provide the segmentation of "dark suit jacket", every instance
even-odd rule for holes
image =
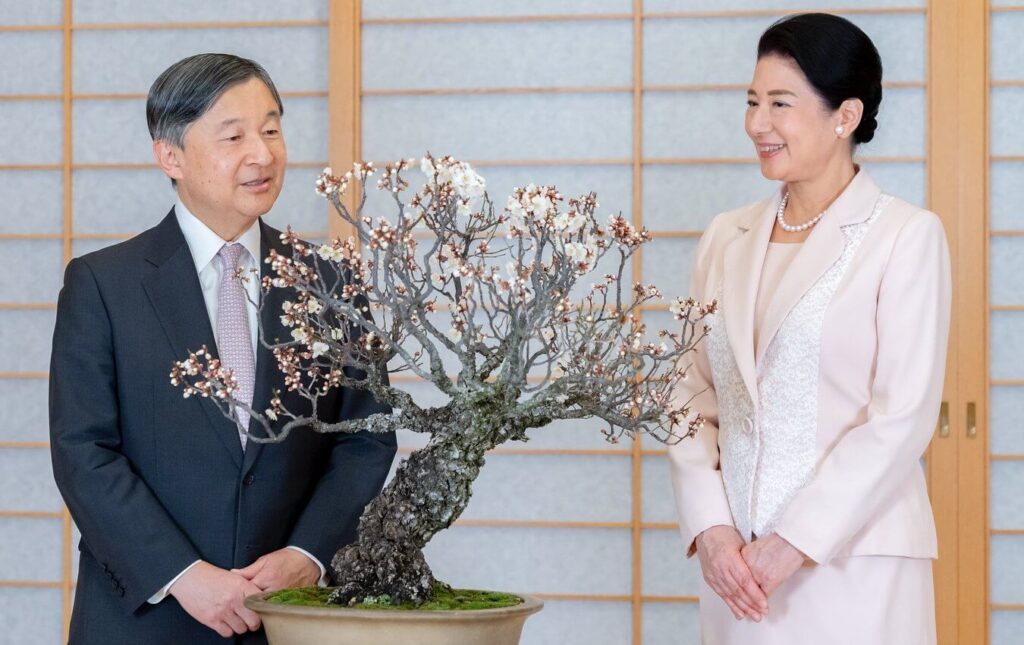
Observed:
[[[70,637],[71,643],[113,645],[230,643],[190,617],[172,596],[153,606],[146,600],[195,560],[202,559],[222,568],[244,567],[263,554],[291,544],[303,548],[328,566],[336,549],[354,539],[359,516],[384,483],[395,452],[394,434],[319,434],[301,428],[281,443],[263,445],[250,441],[243,454],[236,429],[208,399],[186,398],[169,382],[170,365],[205,344],[215,353],[214,337],[191,253],[172,211],[159,225],[128,241],[70,261],[60,294],[50,370],[50,427],[55,480],[83,537]],[[367,394],[345,389],[320,400],[321,417],[328,420],[358,417],[387,409]],[[272,388],[282,388],[283,379],[269,350],[259,346],[253,407],[267,408]],[[278,320],[287,291],[273,288],[261,315],[268,339],[290,337]],[[291,254],[279,241],[279,232],[261,222],[263,256],[272,248]],[[302,398],[289,394],[284,403],[293,410],[304,410]],[[234,640],[247,643],[265,642],[262,632]]]

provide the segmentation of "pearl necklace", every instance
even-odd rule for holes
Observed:
[[[812,227],[820,221],[827,211],[823,211],[812,219],[800,225],[791,225],[786,223],[784,217],[784,213],[789,197],[788,191],[783,197],[778,208],[777,215],[777,220],[780,226],[784,231],[792,233],[801,232],[806,230]]]

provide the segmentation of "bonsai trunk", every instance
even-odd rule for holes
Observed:
[[[338,551],[331,563],[338,586],[328,601],[334,604],[355,604],[369,597],[388,596],[391,601],[421,603],[428,599],[436,581],[421,551],[436,533],[450,526],[462,513],[470,500],[472,484],[484,463],[484,454],[509,435],[497,440],[496,424],[477,424],[461,426],[468,429],[433,436],[429,444],[411,454],[398,468],[394,477],[377,498],[368,505],[362,516],[356,541]]]

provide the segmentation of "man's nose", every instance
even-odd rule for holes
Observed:
[[[250,163],[263,166],[271,163],[274,159],[274,153],[263,138],[260,136],[251,139],[251,142],[248,156]]]

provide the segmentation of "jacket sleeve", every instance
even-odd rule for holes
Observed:
[[[793,498],[776,527],[776,532],[819,564],[828,562],[854,537],[919,464],[933,434],[943,389],[951,300],[950,260],[942,223],[933,213],[921,212],[906,222],[898,235],[879,287],[876,320],[878,340],[877,361],[866,422],[849,430],[822,460],[813,479]]]
[[[58,302],[50,369],[50,425],[51,455],[56,483],[91,553],[104,568],[116,593],[123,598],[125,614],[131,614],[156,592],[201,556],[166,511],[121,451],[122,444],[112,329],[107,310],[93,272],[83,259],[70,261]]]
[[[675,394],[678,404],[695,397],[691,406],[694,413],[700,413],[706,422],[693,438],[684,439],[668,448],[670,472],[682,537],[687,550],[687,558],[696,553],[695,539],[704,530],[717,525],[735,526],[727,499],[719,463],[720,459],[718,443],[718,407],[705,345],[702,340],[691,353],[692,363],[686,379],[681,382]],[[692,271],[689,292],[691,297],[702,303],[714,294],[707,294],[705,287],[709,264],[712,260],[710,251],[713,226],[702,237],[698,246]]]

